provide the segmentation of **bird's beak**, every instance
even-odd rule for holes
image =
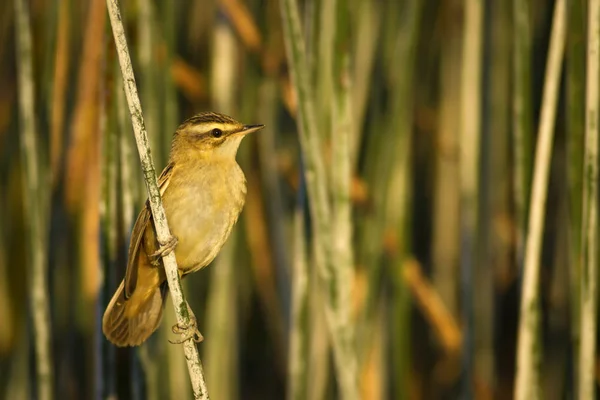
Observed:
[[[264,125],[260,124],[256,124],[258,125],[245,125],[239,132],[239,134],[244,135],[244,136],[251,133],[258,131],[264,128]]]

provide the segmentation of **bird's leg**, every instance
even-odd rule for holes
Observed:
[[[183,335],[182,339],[172,340],[168,340],[172,344],[181,344],[190,339],[193,339],[197,344],[203,341],[203,336],[198,329],[196,317],[186,300],[189,316],[189,324],[185,326],[178,324],[173,325],[172,332],[175,334]]]
[[[152,265],[156,266],[160,266],[159,259],[169,254],[174,250],[178,243],[178,238],[175,236],[171,236],[166,242],[162,243],[159,242],[160,247],[157,251],[149,255],[149,258]]]

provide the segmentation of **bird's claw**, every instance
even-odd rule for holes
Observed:
[[[168,341],[172,344],[181,344],[190,339],[194,339],[194,342],[199,343],[203,341],[203,336],[198,329],[197,322],[195,317],[190,317],[189,324],[186,326],[182,326],[178,324],[173,325],[172,329],[172,333],[182,335],[182,339],[170,340]]]
[[[163,243],[159,243],[160,245],[159,249],[155,252],[149,255],[150,261],[152,265],[156,266],[160,266],[159,259],[170,254],[174,250],[178,243],[178,238],[175,236],[171,236],[167,241]]]

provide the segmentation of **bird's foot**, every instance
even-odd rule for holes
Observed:
[[[203,341],[203,336],[198,329],[196,317],[190,315],[189,323],[186,327],[179,324],[175,324],[172,328],[172,333],[182,335],[181,339],[169,340],[170,344],[181,344],[190,339],[194,339],[194,342],[199,343]]]
[[[178,243],[178,238],[175,236],[171,236],[166,242],[162,243],[159,242],[160,246],[157,251],[149,255],[150,263],[155,266],[159,266],[160,264],[159,260],[163,257],[168,255],[174,250]]]

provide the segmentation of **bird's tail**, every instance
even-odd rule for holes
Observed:
[[[124,286],[124,282],[122,282],[108,305],[103,317],[102,325],[103,331],[108,340],[117,346],[121,347],[130,346],[137,346],[144,342],[158,327],[161,320],[163,305],[168,293],[166,282],[159,286],[149,291],[143,296],[136,296],[137,292],[130,299],[125,299]]]

